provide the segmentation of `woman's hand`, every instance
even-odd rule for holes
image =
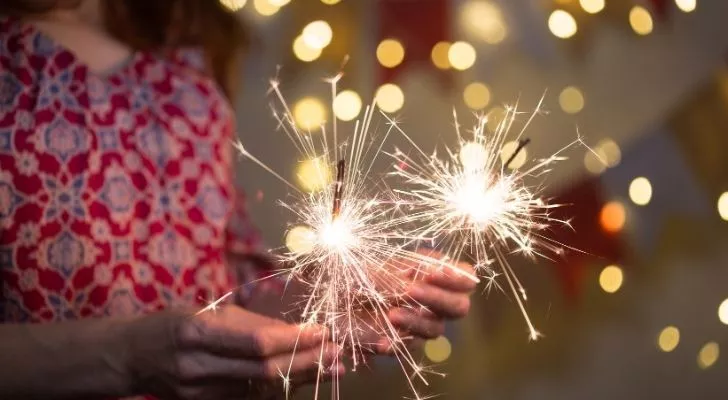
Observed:
[[[444,255],[436,251],[420,251],[422,255],[434,262],[412,268],[408,276],[410,280],[405,289],[405,296],[409,307],[396,307],[389,310],[388,317],[392,323],[401,332],[400,337],[407,337],[416,344],[421,341],[436,338],[444,334],[446,321],[464,318],[470,310],[470,296],[475,289],[476,283],[466,275],[474,276],[474,268],[470,264],[462,262],[454,263],[447,268],[433,261],[443,259]],[[382,353],[391,353],[391,346],[388,340],[382,339],[377,346],[377,350]]]
[[[139,393],[147,393],[167,399],[200,399],[245,398],[275,389],[284,390],[284,377],[290,378],[290,385],[295,386],[317,380],[319,365],[328,366],[333,365],[338,351],[327,339],[325,330],[320,327],[301,327],[255,314],[238,307],[231,306],[193,316],[180,314],[164,313],[143,318],[133,323],[128,336],[131,357],[128,361],[135,387]],[[343,366],[337,363],[329,374],[345,372]]]

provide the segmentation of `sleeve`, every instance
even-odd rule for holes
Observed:
[[[225,234],[226,255],[239,289],[236,294],[238,304],[244,305],[260,291],[283,293],[285,281],[276,274],[276,261],[265,250],[259,232],[253,224],[249,217],[246,197],[244,191],[236,188],[234,195],[234,206],[233,213],[228,223]]]

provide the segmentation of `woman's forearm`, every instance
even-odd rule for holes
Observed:
[[[129,366],[134,352],[130,347],[134,336],[130,328],[140,321],[106,319],[89,319],[89,320],[47,324],[0,324],[0,399],[50,399],[114,397],[121,397],[133,394],[134,385]]]

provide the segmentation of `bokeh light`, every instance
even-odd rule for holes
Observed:
[[[434,45],[431,54],[432,61],[435,66],[439,69],[445,70],[451,68],[451,65],[448,56],[449,51],[451,44],[448,42],[442,41]]]
[[[405,50],[402,44],[398,41],[394,39],[385,39],[377,46],[376,55],[378,60],[382,66],[389,68],[393,68],[400,64],[403,60],[405,55]]]
[[[302,36],[298,36],[293,43],[293,51],[295,56],[300,60],[306,62],[310,62],[315,60],[319,58],[323,50],[319,49],[313,48],[307,45]]]
[[[647,178],[643,177],[639,177],[634,179],[631,183],[629,187],[629,194],[630,198],[634,203],[638,205],[643,206],[647,205],[650,201],[652,197],[652,186],[650,182]]]
[[[328,186],[332,179],[332,172],[326,160],[322,158],[316,158],[301,162],[297,168],[296,175],[299,186],[304,190],[310,192],[320,191]]]
[[[697,361],[698,365],[701,369],[707,369],[711,367],[718,360],[720,351],[718,343],[712,341],[705,344],[698,353],[698,357]]]
[[[293,116],[296,123],[300,128],[309,131],[314,131],[319,129],[326,119],[326,109],[321,101],[312,97],[306,97],[295,103],[293,110]]]
[[[572,37],[577,33],[577,23],[573,16],[569,13],[563,10],[558,9],[553,11],[549,16],[548,23],[549,30],[558,38],[565,39]]]
[[[497,44],[504,40],[507,34],[506,26],[500,8],[495,4],[490,2],[471,0],[462,6],[460,14],[462,24],[468,33],[490,44]]]
[[[450,357],[452,350],[452,346],[449,340],[445,336],[441,336],[436,339],[425,341],[424,351],[427,358],[431,361],[435,363],[440,363],[446,361]]]
[[[504,144],[501,150],[500,156],[503,163],[506,163],[513,155],[519,145],[518,141],[511,141]],[[522,167],[526,163],[528,155],[527,152],[527,148],[523,147],[517,155],[509,165],[508,168],[512,169],[516,169]]]
[[[723,192],[725,193],[722,193],[718,200],[717,206],[718,210],[720,216],[723,220],[728,221],[728,192]]]
[[[477,57],[475,49],[471,44],[463,41],[458,41],[451,45],[448,51],[448,60],[452,67],[458,70],[465,70],[473,66]]]
[[[270,3],[272,5],[280,8],[288,4],[291,0],[268,0]]]
[[[465,104],[470,108],[476,110],[484,109],[490,103],[490,92],[488,87],[483,82],[472,82],[464,88],[463,96]]]
[[[675,2],[678,8],[682,11],[687,13],[691,12],[695,10],[697,5],[695,0],[675,0]]]
[[[609,233],[616,233],[622,230],[626,221],[626,212],[624,206],[619,201],[613,201],[605,204],[602,209],[599,216],[600,224],[603,230]]]
[[[270,16],[278,12],[280,8],[271,3],[269,0],[253,0],[253,4],[254,8],[260,15],[265,16]]]
[[[302,37],[307,46],[316,49],[322,49],[329,45],[333,37],[333,32],[329,24],[325,21],[321,20],[317,20],[310,23],[302,30]]]
[[[629,17],[629,21],[632,28],[637,34],[642,35],[647,35],[652,32],[653,28],[653,21],[651,16],[648,10],[641,6],[635,6],[630,10]]]
[[[579,0],[579,3],[583,10],[590,14],[594,14],[598,13],[604,9],[605,5],[605,0]]]
[[[337,4],[342,0],[321,0],[321,2],[327,5],[333,5]]]
[[[597,147],[600,158],[601,156],[606,163],[609,168],[617,166],[621,161],[621,150],[618,144],[613,140],[609,138],[605,138],[598,142]]]
[[[661,351],[666,352],[672,352],[678,346],[680,339],[680,332],[678,328],[674,326],[667,326],[662,330],[658,336],[658,346]]]
[[[388,83],[379,87],[375,95],[375,101],[381,110],[388,113],[393,113],[398,111],[404,106],[404,94],[398,85]]]
[[[504,108],[500,106],[495,106],[486,114],[487,124],[487,128],[491,131],[497,131],[498,125],[502,122],[506,115],[506,112]]]
[[[584,161],[585,168],[591,173],[595,175],[598,175],[605,171],[607,167],[606,162],[606,157],[598,147],[593,149],[593,151],[587,149],[585,152]]]
[[[610,293],[614,293],[618,291],[621,287],[623,283],[623,273],[621,268],[615,265],[611,265],[604,268],[601,272],[599,276],[599,282],[600,286],[605,292]]]
[[[362,106],[362,101],[359,95],[355,91],[349,90],[345,90],[339,93],[338,93],[333,102],[333,110],[336,117],[341,120],[346,121],[350,121],[356,118],[360,113]]]
[[[243,8],[247,2],[247,0],[219,0],[221,4],[230,10],[234,12],[239,10]]]
[[[570,114],[574,114],[580,112],[584,107],[585,101],[582,93],[578,87],[572,86],[568,86],[562,90],[559,96],[559,104],[563,111]]]
[[[316,234],[311,228],[304,226],[295,226],[288,231],[285,238],[285,242],[286,246],[291,252],[299,254],[307,254],[311,252],[315,246]]]
[[[718,313],[719,319],[723,324],[728,325],[728,299],[725,299],[720,305],[718,309]]]

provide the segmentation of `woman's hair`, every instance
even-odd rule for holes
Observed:
[[[100,0],[107,29],[114,37],[136,50],[165,50],[191,46],[202,48],[205,54],[209,74],[216,80],[230,100],[234,100],[237,83],[238,64],[243,51],[248,45],[247,31],[240,20],[217,0]],[[0,15],[24,16],[44,13],[59,8],[76,8],[83,0],[0,0]]]

